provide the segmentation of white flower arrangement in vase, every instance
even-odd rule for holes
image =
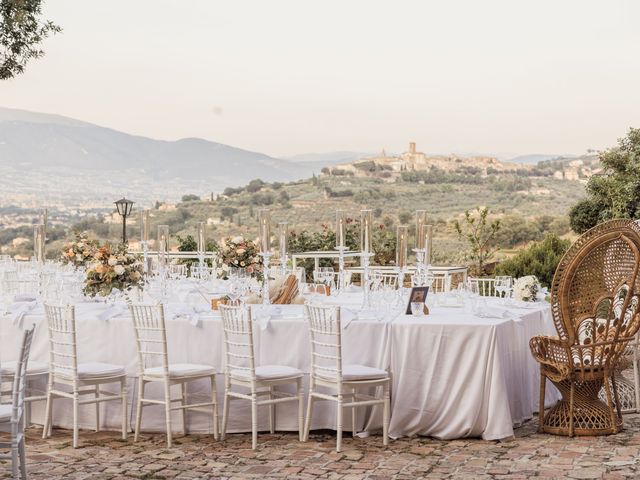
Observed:
[[[540,290],[540,284],[536,276],[530,275],[528,276],[522,277],[516,280],[513,289],[514,299],[527,302],[532,302],[537,300],[538,293]]]

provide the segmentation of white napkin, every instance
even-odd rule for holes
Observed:
[[[13,324],[19,326],[17,327],[22,328],[23,319],[28,313],[36,307],[37,303],[36,301],[30,301],[28,302],[21,302],[13,304],[8,307],[8,311],[11,315]]]
[[[266,330],[269,328],[272,317],[282,317],[282,308],[277,305],[252,305],[252,315],[259,323],[261,329]]]
[[[473,308],[473,313],[478,316],[484,318],[510,318],[515,315],[507,309],[488,305],[483,301],[479,301]]]
[[[192,306],[184,304],[176,304],[169,307],[170,314],[173,319],[181,317],[188,319],[190,324],[199,328],[202,324],[202,318],[203,314],[208,314],[211,310],[209,306],[205,305],[198,305]]]
[[[98,313],[97,319],[105,321],[122,315],[127,312],[127,304],[120,302],[116,302],[108,307],[108,308],[99,314]]]
[[[36,297],[34,294],[24,293],[22,294],[16,294],[13,299],[14,302],[31,302],[36,301]]]

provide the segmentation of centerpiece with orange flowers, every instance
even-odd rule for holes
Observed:
[[[139,255],[128,254],[126,244],[113,247],[108,243],[96,249],[91,261],[87,268],[84,291],[85,295],[93,297],[97,295],[107,297],[115,291],[119,291],[125,294],[135,288],[143,289],[144,281],[143,263]]]
[[[87,232],[76,232],[74,241],[64,245],[61,255],[61,262],[66,265],[70,264],[77,268],[81,268],[84,269],[89,263],[93,261],[93,257],[96,251],[99,247],[99,242],[96,240],[89,239]]]

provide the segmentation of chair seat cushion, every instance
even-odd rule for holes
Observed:
[[[350,365],[343,365],[342,374],[343,381],[348,381],[371,380],[387,378],[388,374],[385,370],[356,364]],[[336,375],[329,372],[319,371],[317,375],[331,379],[336,378]]]
[[[265,365],[263,366],[259,366],[255,368],[256,378],[258,380],[274,380],[284,378],[297,378],[302,376],[303,372],[296,368],[287,366],[275,365]],[[231,370],[231,376],[235,378],[250,379],[251,375],[248,370]]]
[[[2,404],[4,405],[0,405],[0,422],[6,422],[10,420],[12,415],[12,405],[8,404]]]
[[[215,368],[211,366],[198,364],[170,364],[168,368],[169,370],[169,377],[172,378],[184,377],[201,376],[211,375],[215,374]],[[162,365],[157,367],[146,368],[144,372],[145,375],[158,376],[163,376],[164,372]]]
[[[88,363],[84,363],[78,364],[77,370],[78,372],[78,378],[83,380],[104,378],[125,375],[125,369],[121,366],[111,364],[98,362],[90,362]],[[55,374],[66,377],[73,378],[72,370],[63,369],[57,369]]]
[[[27,367],[27,375],[31,375],[42,374],[48,373],[48,365],[43,362],[33,361],[29,360]],[[0,366],[0,373],[3,377],[4,375],[11,376],[16,372],[17,361],[9,361],[7,362],[3,362]]]

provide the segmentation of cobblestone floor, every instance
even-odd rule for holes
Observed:
[[[533,477],[587,479],[605,478],[614,479],[640,478],[640,415],[626,415],[625,420],[626,429],[617,436],[568,438],[537,434],[535,420],[517,429],[515,440],[501,443],[478,440],[439,441],[427,438],[416,438],[393,441],[387,449],[383,448],[379,436],[356,440],[345,435],[344,452],[335,454],[335,438],[330,432],[313,434],[308,444],[299,443],[295,434],[259,435],[259,449],[251,451],[250,435],[230,435],[223,444],[207,436],[178,437],[174,448],[167,450],[164,435],[147,435],[138,443],[120,441],[116,433],[81,432],[81,448],[75,450],[70,446],[71,434],[67,431],[54,431],[54,437],[45,441],[40,438],[40,429],[28,429],[28,469],[31,479],[175,479],[314,478],[351,480],[362,479],[413,479],[417,478],[486,479],[523,479]],[[0,478],[10,476],[8,461],[0,465]]]

